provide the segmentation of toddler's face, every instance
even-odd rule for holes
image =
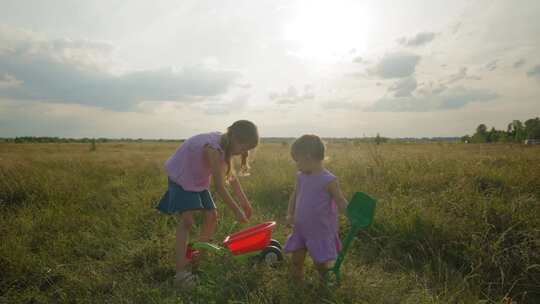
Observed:
[[[304,173],[310,173],[316,167],[317,163],[310,155],[294,155],[293,158],[296,164],[298,170]]]

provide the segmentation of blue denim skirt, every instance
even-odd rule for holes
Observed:
[[[163,196],[156,207],[161,212],[167,214],[172,214],[181,213],[185,211],[200,210],[202,209],[211,210],[216,208],[215,204],[210,193],[207,189],[199,192],[186,191],[182,187],[168,178],[168,189]]]

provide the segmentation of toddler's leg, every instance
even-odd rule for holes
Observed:
[[[305,249],[300,249],[296,251],[292,252],[292,263],[291,274],[293,278],[299,282],[303,281],[304,275],[304,263],[306,255],[307,250],[304,248]]]
[[[314,263],[316,268],[319,273],[321,281],[322,280],[324,280],[324,275],[325,277],[326,273],[330,268],[333,261],[326,261],[328,262],[318,263]]]
[[[184,272],[188,262],[185,256],[186,254],[188,237],[191,230],[194,222],[193,217],[193,211],[185,211],[180,216],[180,221],[177,227],[176,234],[176,272]]]

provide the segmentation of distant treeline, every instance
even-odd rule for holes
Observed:
[[[48,137],[22,136],[24,137],[6,138],[0,138],[0,142],[21,143],[92,143],[131,142],[183,142],[185,139],[146,139],[140,138],[136,139],[128,138],[74,138]],[[368,143],[394,143],[447,142],[460,142],[460,137],[446,137],[398,138],[390,138],[379,136],[374,137],[369,137],[353,138],[349,137],[337,138],[323,138],[324,141],[330,143],[351,143],[355,144]],[[292,137],[265,137],[260,139],[262,143],[276,143],[284,145],[292,144],[296,138]]]
[[[422,138],[415,137],[395,138],[383,137],[378,134],[374,137],[325,137],[321,138],[326,142],[331,143],[348,143],[352,142],[367,143],[379,142],[381,143],[388,142],[392,143],[413,142],[459,142],[461,137],[420,137]],[[264,137],[260,140],[264,143],[292,143],[297,138],[291,137]]]
[[[524,123],[519,120],[515,120],[508,124],[506,130],[496,130],[493,126],[490,131],[485,124],[481,124],[476,128],[476,132],[471,136],[467,135],[462,137],[462,141],[474,143],[497,142],[522,142],[525,140],[529,140],[533,139],[540,140],[540,118],[536,117],[536,118],[526,120]]]
[[[184,140],[178,139],[144,139],[140,138],[136,139],[128,138],[120,138],[116,139],[112,138],[72,138],[48,137],[22,136],[24,137],[6,138],[0,138],[0,142],[27,143],[92,143],[123,142],[181,142]]]

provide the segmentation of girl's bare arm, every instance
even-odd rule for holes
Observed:
[[[233,175],[229,180],[235,194],[239,199],[240,201],[240,205],[244,211],[248,219],[251,217],[252,209],[251,205],[241,186],[241,185],[237,177]]]
[[[238,221],[243,222],[247,222],[247,219],[245,215],[236,203],[225,187],[224,173],[222,169],[221,160],[221,156],[220,152],[210,147],[206,147],[205,150],[212,174],[215,186],[218,193],[222,198],[224,202],[234,213]]]

